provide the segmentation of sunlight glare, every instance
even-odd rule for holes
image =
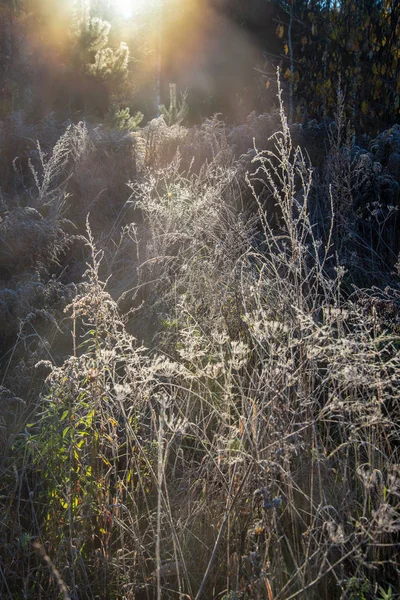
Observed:
[[[123,18],[128,19],[132,17],[137,10],[143,9],[147,2],[146,0],[114,0],[115,6],[117,11]]]

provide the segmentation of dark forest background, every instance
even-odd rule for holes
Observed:
[[[348,115],[359,132],[375,132],[394,123],[399,118],[399,35],[400,7],[395,1],[331,1],[203,0],[154,2],[151,10],[139,12],[129,19],[122,19],[109,0],[91,2],[90,13],[85,15],[85,4],[68,0],[17,0],[1,2],[0,70],[2,86],[0,114],[4,116],[16,110],[24,110],[35,120],[55,110],[60,118],[104,117],[111,102],[144,112],[148,119],[157,113],[156,80],[161,79],[161,103],[168,102],[168,83],[176,83],[179,92],[188,91],[192,121],[219,111],[228,119],[242,119],[253,110],[264,112],[276,105],[276,67],[281,68],[292,121],[332,116],[335,109],[339,82],[345,96]],[[121,63],[93,68],[96,52],[110,48],[117,53],[120,42],[126,43],[130,53],[126,65],[121,55]],[[87,18],[96,18],[104,21],[102,30],[96,30]]]

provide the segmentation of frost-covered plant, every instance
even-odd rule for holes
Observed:
[[[82,121],[76,125],[68,125],[48,156],[42,149],[39,140],[37,144],[37,154],[39,166],[35,167],[32,160],[29,160],[29,166],[34,179],[37,193],[34,202],[38,208],[51,210],[54,216],[60,217],[65,209],[65,205],[69,196],[67,189],[68,182],[71,177],[74,164],[79,162],[88,149],[89,140],[86,125]]]
[[[363,594],[369,600],[399,588],[400,570],[396,552],[400,524],[399,425],[397,404],[400,361],[398,332],[381,319],[383,311],[395,313],[398,291],[355,290],[351,296],[344,287],[346,272],[336,254],[334,221],[337,189],[331,185],[325,227],[316,227],[313,173],[304,153],[295,146],[281,105],[281,129],[270,138],[267,152],[254,147],[248,181],[259,215],[248,216],[242,203],[243,184],[239,182],[223,125],[213,120],[189,135],[183,130],[172,139],[191,144],[200,139],[209,159],[201,169],[182,169],[179,152],[167,169],[141,168],[139,180],[130,184],[132,194],[100,246],[87,231],[90,262],[85,278],[64,316],[72,337],[72,350],[59,362],[37,366],[50,372],[39,408],[22,428],[2,434],[2,495],[6,527],[2,531],[0,594],[11,596],[23,586],[34,597],[52,598],[60,589],[49,578],[43,555],[48,557],[73,597],[151,597],[307,599],[347,599]],[[170,130],[161,118],[151,125],[155,150]],[[124,318],[119,309],[130,296],[134,305]],[[32,539],[41,539],[43,553],[32,555]],[[130,213],[139,218],[119,232],[118,227]],[[102,130],[96,132],[103,147],[112,138]],[[136,340],[146,328],[149,350]],[[116,303],[117,289],[124,296]]]

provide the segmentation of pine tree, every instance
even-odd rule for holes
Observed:
[[[128,131],[132,132],[137,130],[144,117],[142,113],[138,111],[135,115],[130,115],[130,108],[122,108],[118,105],[110,105],[105,117],[104,123],[106,128],[119,131]]]
[[[71,66],[75,78],[79,80],[81,84],[78,103],[78,108],[88,114],[94,113],[102,118],[123,84],[128,71],[129,49],[126,43],[120,42],[119,47],[115,50],[108,46],[110,28],[110,24],[99,17],[92,16],[90,12],[90,5],[88,0],[78,0],[75,9],[72,30],[72,44],[73,48]]]
[[[181,100],[178,104],[177,96],[176,85],[175,83],[169,83],[170,98],[169,107],[167,108],[164,104],[159,107],[161,115],[164,117],[166,124],[170,126],[176,124],[180,124],[184,121],[187,116],[189,108],[187,102],[187,93],[181,94]]]

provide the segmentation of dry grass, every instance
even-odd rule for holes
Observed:
[[[400,580],[397,552],[400,530],[400,497],[398,391],[400,359],[395,317],[399,299],[396,280],[383,292],[356,289],[349,294],[349,278],[338,251],[346,189],[340,197],[338,188],[344,157],[340,145],[331,159],[332,176],[318,211],[312,168],[303,152],[295,146],[281,105],[281,127],[268,142],[268,150],[253,149],[247,182],[259,215],[250,214],[251,203],[244,204],[243,185],[221,124],[207,124],[199,135],[213,154],[200,170],[183,166],[179,154],[167,165],[160,164],[162,153],[154,155],[154,166],[144,156],[139,177],[130,185],[131,195],[112,222],[112,231],[96,242],[88,222],[86,236],[88,267],[60,322],[71,339],[68,355],[58,362],[52,354],[38,366],[48,372],[44,393],[28,410],[2,388],[10,407],[1,425],[1,479],[0,594],[8,600],[65,597],[76,599],[204,598],[290,600],[397,598]],[[153,123],[157,133],[142,133],[150,145],[163,127]],[[167,139],[182,139],[182,132],[172,128]],[[128,222],[131,214],[141,215],[136,225]],[[68,201],[59,208],[68,215]],[[326,220],[317,223],[320,209]]]

